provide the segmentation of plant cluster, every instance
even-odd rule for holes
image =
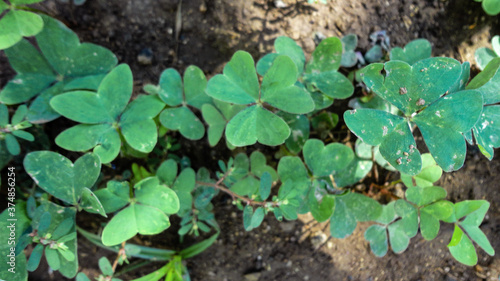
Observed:
[[[117,258],[113,264],[105,258],[100,259],[101,280],[118,280],[117,266],[132,257],[166,262],[159,270],[136,280],[190,280],[182,261],[208,248],[222,231],[215,220],[212,201],[220,193],[227,194],[242,212],[243,226],[247,231],[258,228],[267,214],[272,213],[277,220],[296,220],[300,214],[311,213],[317,222],[330,222],[330,234],[336,238],[345,238],[353,233],[358,222],[374,222],[364,233],[375,256],[383,256],[390,250],[402,253],[419,231],[424,239],[431,240],[437,236],[442,222],[455,224],[455,230],[448,247],[453,257],[465,265],[475,265],[478,259],[473,241],[489,255],[495,254],[486,236],[479,228],[489,207],[486,200],[446,201],[446,190],[434,185],[443,173],[460,169],[465,161],[466,141],[478,146],[483,154],[491,160],[494,148],[500,147],[498,91],[500,59],[494,59],[469,83],[470,65],[450,58],[432,58],[430,43],[423,39],[412,41],[403,48],[389,48],[388,38],[376,34],[381,54],[362,69],[346,76],[340,66],[351,67],[357,64],[356,35],[321,40],[308,61],[300,47],[289,37],[277,37],[274,51],[256,62],[245,50],[236,52],[220,73],[208,80],[200,68],[190,65],[182,75],[175,69],[166,69],[159,78],[158,85],[145,85],[144,93],[133,97],[133,75],[127,64],[119,64],[112,52],[100,46],[80,42],[77,36],[60,22],[47,16],[40,16],[44,29],[35,36],[37,47],[23,39],[4,51],[17,75],[0,91],[0,166],[5,168],[16,154],[22,161],[22,167],[8,166],[9,207],[1,213],[0,228],[7,229],[10,216],[17,219],[15,230],[0,233],[1,242],[15,236],[13,244],[1,243],[0,279],[27,280],[27,271],[36,270],[43,255],[52,270],[80,281],[90,280],[82,273],[78,273],[77,232],[96,245],[117,252]],[[279,146],[276,164],[258,150],[218,160],[218,170],[192,169],[189,159],[175,157],[176,144],[171,140],[176,133],[195,142],[206,136],[211,147],[217,145],[223,137],[229,149],[254,145]],[[399,172],[406,189],[402,199],[393,194],[387,204],[382,204],[368,195],[354,192],[350,187],[364,178],[378,167]],[[179,236],[216,232],[210,238],[180,251],[156,249],[132,244],[127,241],[137,235],[156,235],[169,228],[172,215],[180,217]],[[35,130],[61,116],[77,123],[61,132],[55,139],[56,146],[80,155],[74,161],[48,148],[29,151],[25,143],[36,138]],[[329,109],[335,100],[350,98],[354,92],[354,82],[361,83],[368,95],[350,100],[353,109],[342,113],[345,124],[357,138],[354,148],[332,132],[341,118]],[[76,225],[76,216],[82,211],[108,219],[99,236]],[[117,161],[126,158],[136,162],[121,174],[107,175]],[[15,174],[25,171],[34,182],[32,187],[21,181],[16,185]],[[430,153],[421,153],[422,146],[415,141],[414,132],[418,128]],[[24,254],[26,246],[33,249],[29,258]],[[15,276],[10,270],[15,259]],[[34,33],[19,33],[26,37]]]

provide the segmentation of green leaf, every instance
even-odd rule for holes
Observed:
[[[135,190],[135,198],[137,202],[157,208],[166,214],[174,214],[178,211],[180,207],[178,198],[175,192],[171,189],[167,187],[159,184],[159,178],[153,177],[149,177],[139,182],[134,186]]]
[[[303,71],[305,62],[305,56],[303,51],[301,47],[292,39],[284,36],[281,36],[275,39],[274,45],[276,52],[280,55],[285,55],[291,58],[295,65],[299,73]]]
[[[38,15],[34,13],[21,10],[17,10],[11,9],[4,15],[0,22],[0,49],[5,49],[10,47],[14,45],[22,39],[22,37],[34,36],[42,30],[44,25],[42,18]]]
[[[252,226],[252,218],[254,213],[253,208],[251,205],[248,205],[244,208],[243,213],[243,222],[244,228],[246,231],[250,231],[253,227]]]
[[[47,262],[49,266],[52,270],[59,270],[61,263],[57,250],[53,249],[52,249],[49,247],[45,247],[45,256],[47,260]]]
[[[170,225],[169,217],[159,209],[149,206],[138,204],[132,204],[118,213],[117,213],[105,227],[102,234],[102,243],[107,246],[111,246],[119,244],[133,237],[138,233],[144,235],[150,235],[157,234],[168,228]],[[147,216],[148,220],[144,220]]]
[[[407,189],[406,193],[406,197],[408,201],[415,203],[419,207],[435,202],[446,197],[447,193],[445,189],[441,187],[435,186],[424,186],[426,187],[414,186],[416,187],[411,187]]]
[[[54,233],[58,226],[69,218],[74,222],[76,217],[76,212],[75,208],[66,208],[52,203],[43,198],[41,204],[37,209],[31,226],[35,229],[39,228],[39,223],[41,218],[44,213],[51,213],[51,223],[46,233]],[[57,255],[59,259],[64,258],[64,262],[60,262],[58,271],[67,278],[72,278],[77,274],[78,268],[78,259],[69,260],[65,258],[57,250]],[[67,251],[73,254],[73,256],[77,256],[77,240],[75,224],[74,223],[68,235],[66,235],[58,239],[58,243],[64,243]]]
[[[332,237],[339,238],[344,238],[352,234],[355,229],[357,224],[357,220],[347,207],[343,200],[337,200],[341,197],[337,197],[335,201],[334,213],[331,217],[330,222],[330,233]]]
[[[182,80],[181,76],[178,71],[172,68],[168,68],[161,73],[159,84],[159,90],[158,95],[164,102],[170,106],[177,106],[181,104],[184,100],[183,95],[183,87]]]
[[[303,150],[304,158],[307,165],[316,177],[328,176],[334,172],[332,171],[339,171],[347,167],[354,157],[354,154],[350,148],[339,143],[332,143],[326,146],[324,145],[322,141],[315,139],[309,139],[305,144]]]
[[[161,164],[156,173],[156,176],[160,179],[161,183],[163,183],[170,187],[172,187],[176,178],[178,171],[178,167],[176,162],[172,159],[168,159]]]
[[[499,14],[500,12],[500,2],[496,0],[483,0],[482,2],[482,6],[484,10],[487,14],[491,16],[495,16]]]
[[[409,203],[401,199],[396,201],[397,202],[393,205],[397,215],[401,217],[401,219],[394,222],[388,226],[389,238],[391,244],[392,250],[396,253],[401,253],[408,247],[410,239],[416,235],[418,230],[418,213],[416,209]]]
[[[53,98],[50,103],[55,110],[62,115],[77,122],[91,124],[115,121],[125,108],[129,101],[132,93],[133,83],[132,73],[128,65],[122,64],[113,69],[103,80],[100,85],[97,93],[86,91],[74,91],[59,95]]]
[[[408,116],[432,103],[453,87],[459,79],[462,72],[461,64],[457,61],[451,58],[436,58],[423,59],[411,65],[401,61],[390,61],[384,64],[372,64],[364,68],[361,73],[363,81],[369,89],[401,110]],[[382,70],[385,70],[385,75],[381,74]]]
[[[500,58],[494,58],[484,69],[484,70],[474,77],[471,81],[466,87],[466,89],[471,90],[476,90],[480,91],[483,96],[483,100],[484,104],[494,104],[500,101],[500,95],[496,90],[500,83],[500,70],[499,72],[500,64]]]
[[[462,167],[465,159],[466,149],[466,144],[462,133],[469,131],[479,118],[482,111],[482,98],[479,92],[472,90],[466,90],[448,95],[437,101],[425,109],[412,119],[418,126],[423,136],[425,142],[430,152],[440,167],[447,172],[457,170]]]
[[[204,104],[202,107],[202,115],[205,121],[209,125],[207,132],[209,142],[210,146],[215,146],[219,141],[226,127],[227,121],[221,113],[212,105],[208,104]]]
[[[195,66],[191,65],[185,70],[184,77],[184,85],[185,101],[187,104],[199,109],[205,104],[211,104],[212,100],[205,92],[207,84],[207,80],[202,70]]]
[[[7,106],[4,104],[0,104],[0,127],[4,127],[9,124],[9,114]]]
[[[98,262],[101,272],[106,276],[112,276],[114,273],[111,264],[107,258],[105,257],[101,257]]]
[[[65,219],[55,228],[55,229],[52,233],[52,237],[50,237],[54,240],[57,240],[67,234],[71,231],[75,223],[74,219],[70,217],[69,217]]]
[[[271,167],[266,164],[266,157],[262,152],[258,151],[253,151],[250,157],[250,167],[252,174],[260,178],[266,172],[270,174],[272,181],[276,181],[278,179],[276,171]]]
[[[354,66],[357,62],[357,57],[355,52],[354,51],[357,46],[358,42],[358,40],[357,35],[353,34],[348,34],[341,39],[343,48],[342,56],[341,61],[341,66],[349,68]]]
[[[148,153],[152,151],[157,142],[158,137],[156,124],[153,118],[157,116],[164,107],[164,104],[158,97],[149,95],[141,95],[129,104],[123,113],[120,118],[119,124],[122,133],[127,143],[133,148],[141,152]]]
[[[206,91],[209,96],[222,101],[238,104],[248,104],[253,103],[258,100],[259,92],[259,84],[255,68],[255,64],[253,59],[249,53],[242,51],[237,51],[223,69],[223,73],[215,76],[208,82]]]
[[[422,154],[422,170],[418,174],[414,176],[410,176],[405,174],[401,174],[401,178],[404,184],[408,187],[415,187],[413,186],[425,187],[432,186],[434,182],[438,181],[441,177],[442,173],[442,169],[436,163],[431,154],[427,153]],[[413,201],[413,202],[418,204],[417,202]]]
[[[286,121],[291,130],[291,134],[285,142],[286,147],[288,148],[291,153],[297,154],[301,151],[306,141],[309,137],[310,131],[310,123],[308,118],[304,115],[298,115],[290,114],[283,112],[279,112],[278,115]]]
[[[352,160],[347,167],[340,171],[335,171],[332,173],[334,180],[338,188],[344,187],[355,184],[364,178],[371,170],[373,166],[373,162],[370,160],[365,160],[356,156]]]
[[[92,281],[84,274],[86,273],[80,272],[79,272],[76,277],[76,281]]]
[[[479,119],[472,129],[477,144],[481,151],[489,160],[493,159],[494,152],[494,148],[500,147],[500,130],[497,126],[493,125],[500,121],[500,105],[485,106]]]
[[[274,47],[277,53],[268,54],[258,61],[257,66],[257,72],[263,77],[271,67],[275,59],[280,55],[285,55],[291,58],[300,74],[304,69],[305,60],[305,56],[303,50],[293,39],[283,36],[277,37],[274,43]]]
[[[461,222],[460,221],[460,226],[466,231],[470,238],[478,244],[482,248],[491,256],[494,256],[495,252],[493,248],[487,238],[484,234],[479,228],[480,224],[481,224],[490,205],[489,202],[482,200],[477,201],[482,205],[478,209],[470,214]]]
[[[425,39],[417,39],[410,42],[403,48],[396,47],[391,49],[390,54],[390,60],[398,60],[403,61],[411,65],[415,63],[420,60],[430,58],[432,51],[432,47],[429,41]]]
[[[321,41],[314,51],[309,61],[306,66],[306,74],[314,73],[318,73],[330,71],[335,70],[336,72],[340,66],[341,59],[342,55],[342,43],[340,39],[336,37],[331,37]]]
[[[205,129],[203,125],[196,115],[188,108],[184,106],[174,108],[168,108],[163,111],[160,115],[160,121],[162,125],[171,130],[179,130],[182,135],[187,138],[191,140],[198,140],[202,138],[205,133]]]
[[[88,212],[94,213],[98,213],[103,216],[107,217],[105,208],[104,208],[99,200],[93,192],[88,188],[84,188],[81,195],[81,199],[79,205],[83,209]]]
[[[288,182],[292,185],[295,190],[305,191],[310,185],[309,178],[305,165],[299,157],[286,156],[281,158],[278,164],[278,171],[279,177],[282,183]]]
[[[10,154],[15,156],[20,154],[20,146],[17,140],[14,136],[13,134],[6,134],[5,137],[6,148]]]
[[[449,217],[454,211],[452,202],[446,201],[438,201],[438,202],[424,207],[420,209],[420,227],[422,236],[427,240],[431,240],[437,237],[440,227],[439,220],[443,220]]]
[[[16,125],[22,122],[26,116],[28,111],[27,106],[23,104],[18,107],[12,118],[11,124],[14,125]],[[1,124],[4,122],[0,122],[0,126],[4,126],[6,124]]]
[[[374,224],[376,225],[371,225],[365,232],[364,236],[367,241],[369,241],[371,250],[376,256],[381,257],[385,256],[388,250],[388,242],[386,230],[387,229],[383,226],[379,225]]]
[[[336,71],[330,71],[326,72],[305,74],[303,78],[305,82],[311,85],[325,95],[331,98],[344,99],[350,97],[354,91],[354,87],[351,81],[346,77],[342,74]]]
[[[97,190],[95,193],[102,205],[106,213],[111,213],[116,211],[128,204],[129,200],[129,185],[127,182],[109,181],[108,180],[106,188]]]
[[[298,73],[293,61],[287,56],[278,56],[264,77],[262,83],[261,91],[262,93],[261,100],[279,109],[290,113],[301,114],[311,112],[314,108],[314,104],[308,92],[302,88],[295,86],[296,80],[297,82]]]
[[[35,271],[38,268],[41,258],[43,254],[44,246],[41,244],[37,244],[33,250],[29,258],[27,265],[27,270],[33,272],[31,271]]]
[[[17,137],[28,141],[34,141],[34,136],[32,134],[22,130],[15,130],[17,131],[13,131],[12,134]]]
[[[52,195],[70,204],[76,205],[81,197],[82,193],[85,188],[91,188],[99,176],[101,165],[98,157],[93,154],[86,154],[78,159],[74,164],[67,158],[57,153],[49,151],[39,151],[29,153],[24,160],[24,166],[26,171],[40,187]]]
[[[343,201],[345,205],[349,212],[353,214],[357,221],[363,222],[364,221],[371,221],[377,219],[382,211],[381,205],[375,200],[366,196],[356,193],[348,193],[350,194],[340,197],[336,197]]]
[[[44,28],[36,37],[38,45],[47,60],[56,72],[66,77],[71,77],[93,75],[100,73],[106,73],[112,69],[117,63],[117,59],[110,50],[100,46],[88,43],[80,43],[76,34],[59,21],[47,16],[42,16],[44,23]],[[126,87],[130,83],[121,84],[117,83],[114,87],[118,91],[122,87]],[[116,100],[117,107],[121,102]]]
[[[455,259],[461,263],[466,264],[464,265],[472,266],[477,264],[478,258],[474,247],[470,239],[463,232],[458,225],[455,225],[455,229],[451,240],[448,246],[450,252]]]
[[[274,146],[284,143],[290,134],[290,130],[287,124],[279,117],[260,106],[256,105],[247,108],[236,115],[227,125],[225,134],[228,142],[235,146],[247,146],[258,142],[265,145]]]
[[[478,66],[481,70],[485,69],[485,68],[491,60],[498,57],[498,56],[494,51],[489,48],[483,47],[476,49],[475,53],[474,54],[475,59]]]
[[[370,145],[376,146],[380,145],[379,151],[384,158],[395,168],[404,173],[411,175],[417,174],[421,169],[421,159],[419,151],[416,148],[416,144],[407,121],[403,118],[384,111],[363,108],[344,112],[344,119],[346,124],[353,133],[364,142]]]
[[[56,144],[65,149],[73,151],[79,151],[83,152],[95,147],[93,151],[101,160],[101,162],[105,164],[110,162],[116,158],[119,154],[121,141],[118,132],[109,124],[98,124],[96,125],[80,124],[65,130],[57,136],[55,140]]]
[[[261,200],[266,200],[269,196],[271,191],[272,181],[271,174],[267,171],[263,173],[260,179],[260,183],[259,194],[261,198]]]
[[[319,222],[324,222],[329,219],[332,215],[334,211],[335,205],[335,198],[331,195],[325,194],[321,194],[323,193],[317,181],[313,184],[313,188],[311,188],[307,198],[307,203],[309,207],[311,213],[315,220]]]

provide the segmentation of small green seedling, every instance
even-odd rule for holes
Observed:
[[[224,69],[224,74],[218,74],[210,80],[207,86],[207,94],[214,98],[229,103],[248,105],[231,119],[227,125],[225,133],[227,139],[233,146],[244,146],[251,145],[257,142],[272,146],[282,144],[290,136],[290,129],[285,121],[267,109],[267,105],[289,113],[300,114],[311,112],[314,108],[314,103],[308,92],[304,89],[295,85],[298,75],[297,68],[294,62],[287,56],[281,56],[274,61],[271,67],[264,77],[260,87],[253,59],[248,53],[238,50]]]
[[[158,86],[148,85],[144,88],[147,92],[157,94],[170,108],[165,109],[160,115],[160,121],[162,125],[171,130],[179,130],[183,136],[191,140],[199,140],[205,135],[205,128],[203,124],[188,106],[194,107],[199,110],[206,104],[211,105],[212,101],[210,97],[206,95],[205,91],[207,80],[202,70],[195,66],[189,66],[184,73],[184,80],[182,80],[180,74],[174,69],[167,69],[161,74]]]

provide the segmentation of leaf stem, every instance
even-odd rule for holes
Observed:
[[[269,205],[270,204],[275,207],[278,207],[278,203],[277,202],[269,201],[257,201],[238,194],[232,191],[226,187],[220,184],[224,178],[223,176],[217,183],[213,183],[201,182],[197,181],[196,184],[200,186],[209,186],[217,189],[225,193],[230,195],[233,199],[234,200],[238,199],[244,202],[248,205],[258,206],[262,206],[264,207]]]

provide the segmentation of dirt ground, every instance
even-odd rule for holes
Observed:
[[[182,29],[176,37],[176,22],[177,0],[89,0],[82,6],[75,7],[49,0],[40,7],[54,17],[63,21],[85,41],[105,46],[116,54],[120,62],[129,64],[134,74],[136,90],[148,83],[157,83],[159,75],[165,68],[172,67],[182,71],[192,63],[203,69],[208,76],[218,73],[236,50],[242,49],[251,53],[256,60],[271,49],[276,36],[286,35],[296,40],[309,56],[315,47],[314,36],[318,32],[328,36],[341,36],[353,32],[359,36],[358,50],[365,52],[370,46],[369,34],[378,30],[386,30],[393,46],[401,46],[416,38],[426,38],[432,43],[434,56],[450,56],[462,61],[469,60],[474,66],[473,53],[476,48],[489,45],[490,37],[500,33],[499,17],[488,17],[478,3],[471,0],[352,0],[348,1],[332,0],[326,5],[311,5],[301,0],[282,0],[286,7],[278,8],[271,0],[184,0],[182,6]],[[241,213],[223,195],[214,200],[217,220],[223,231],[214,245],[202,254],[187,261],[192,279],[201,281],[332,280],[499,280],[500,260],[498,256],[490,257],[479,249],[479,266],[466,267],[453,260],[446,247],[453,229],[447,224],[434,241],[428,243],[419,235],[412,239],[408,251],[398,255],[391,253],[382,258],[375,258],[362,235],[369,224],[360,224],[353,235],[344,240],[328,239],[328,225],[315,225],[307,215],[298,221],[278,223],[272,216],[268,216],[260,227],[250,232],[244,232]],[[496,252],[500,252],[500,195],[498,185],[500,181],[500,155],[489,162],[475,150],[471,149],[465,165],[460,171],[443,175],[440,184],[447,189],[449,200],[486,199],[492,203],[482,228],[489,238]],[[82,271],[96,277],[98,257],[105,255],[114,260],[114,255],[88,244],[82,237],[79,244],[79,258]],[[216,167],[215,158],[227,159],[229,152],[221,151],[209,158],[201,154],[206,147],[206,140],[182,148],[199,166]],[[50,273],[44,265],[30,276],[30,280],[63,280],[58,273]],[[0,88],[14,75],[4,56],[0,53]],[[157,263],[120,276],[126,281],[151,272],[163,264]],[[152,240],[164,247],[182,248],[176,240],[167,235],[160,235]],[[94,222],[82,222],[88,225],[98,225]]]

